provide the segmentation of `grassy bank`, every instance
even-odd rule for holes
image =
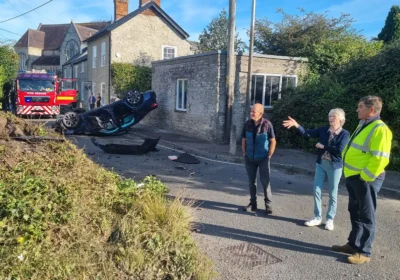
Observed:
[[[164,184],[153,177],[148,177],[142,182],[121,179],[118,175],[100,167],[88,159],[82,152],[69,142],[45,141],[34,143],[21,142],[11,139],[15,134],[56,136],[42,127],[32,125],[10,115],[0,114],[0,279],[95,279],[211,279],[213,274],[209,260],[201,254],[190,236],[190,226],[192,219],[189,207],[182,204],[179,200],[167,201],[164,196],[167,190]]]

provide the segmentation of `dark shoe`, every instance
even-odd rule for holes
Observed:
[[[357,253],[357,250],[351,246],[350,247],[349,243],[344,244],[346,245],[339,246],[341,245],[336,245],[332,246],[332,250],[338,252],[350,254],[352,254],[352,255]]]
[[[273,213],[272,208],[270,205],[266,204],[265,206],[266,210],[266,214],[272,214]]]
[[[352,264],[362,264],[367,263],[371,261],[371,258],[369,257],[367,257],[359,253],[356,253],[348,257],[348,262]]]
[[[257,210],[257,205],[255,205],[251,203],[247,205],[248,206],[243,207],[243,211],[247,212],[251,212],[249,211],[253,212]]]

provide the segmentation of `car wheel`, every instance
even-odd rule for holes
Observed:
[[[143,95],[138,91],[129,91],[128,93],[127,91],[126,98],[127,102],[132,105],[137,105],[141,103],[143,98]]]
[[[65,113],[65,114],[62,119],[62,122],[64,126],[68,129],[72,129],[78,127],[78,126],[80,123],[80,115],[75,112],[70,111],[70,112]]]

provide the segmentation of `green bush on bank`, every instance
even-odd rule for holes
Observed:
[[[389,169],[400,170],[400,149],[399,145],[400,135],[400,41],[387,47],[374,57],[352,61],[345,67],[324,76],[317,83],[306,83],[298,88],[291,94],[286,96],[274,105],[274,112],[272,120],[275,126],[279,143],[290,148],[300,148],[314,150],[315,140],[302,138],[297,135],[293,129],[288,131],[282,127],[282,121],[289,115],[294,118],[302,125],[307,128],[314,128],[324,125],[328,125],[328,113],[331,109],[339,107],[344,109],[346,113],[346,122],[344,127],[351,132],[356,128],[358,121],[356,112],[358,100],[362,97],[368,95],[376,95],[381,97],[384,104],[381,116],[391,129],[393,133],[393,142]]]
[[[84,153],[69,142],[61,142],[49,141],[36,144],[14,141],[7,135],[11,127],[18,127],[20,133],[27,135],[49,135],[43,127],[33,126],[8,114],[0,113],[0,129],[2,133],[0,146],[0,279],[211,279],[213,275],[209,261],[201,254],[190,236],[190,226],[192,219],[189,207],[183,205],[179,200],[167,201],[165,197],[167,190],[164,184],[154,177],[147,177],[141,182],[121,179],[118,175],[100,167],[86,157]]]

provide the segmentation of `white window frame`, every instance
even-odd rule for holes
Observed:
[[[106,42],[102,42],[101,47],[101,67],[104,67],[105,66],[106,54]]]
[[[251,82],[253,78],[253,76],[263,76],[263,95],[262,97],[264,108],[273,108],[273,106],[271,105],[265,106],[265,98],[266,82],[266,78],[267,76],[280,77],[279,85],[279,89],[278,100],[281,99],[282,79],[284,77],[294,77],[295,79],[295,87],[297,87],[298,81],[298,76],[296,75],[275,74],[264,73],[252,73],[252,75]],[[252,95],[254,94],[254,99],[255,97],[255,92],[256,88],[255,86],[252,90],[254,91],[249,94]],[[251,107],[254,103],[254,100],[251,100]],[[272,92],[270,95],[270,98],[272,98]],[[272,90],[272,86],[270,86],[271,92]],[[270,104],[272,104],[272,100],[270,100]]]
[[[97,64],[97,46],[93,46],[92,49],[92,67],[93,69],[96,68]]]
[[[171,58],[164,58],[165,49],[167,48],[172,49],[174,49],[174,57],[172,58],[176,58],[178,56],[177,47],[175,46],[162,45],[162,49],[161,58],[162,60],[167,59],[173,59]]]
[[[188,79],[177,79],[176,96],[176,108],[175,106],[176,111],[180,111],[185,112],[187,111],[187,100],[188,84]],[[186,96],[186,102],[185,106],[186,108],[184,108],[184,99],[185,101],[184,95],[185,91],[184,90],[185,81],[187,81]],[[180,87],[179,85],[181,81],[182,83],[181,90],[182,96],[181,100],[181,104],[179,104],[179,91]]]
[[[78,65],[76,65],[74,66],[75,78],[78,78]]]
[[[96,82],[92,82],[92,89],[91,94],[92,92],[95,97],[96,93]]]
[[[84,73],[84,67],[85,69],[84,65],[84,62],[82,62],[81,65],[81,73]]]
[[[104,103],[104,99],[106,88],[105,83],[103,82],[102,81],[101,86],[100,92],[101,100],[102,104],[106,104]]]

